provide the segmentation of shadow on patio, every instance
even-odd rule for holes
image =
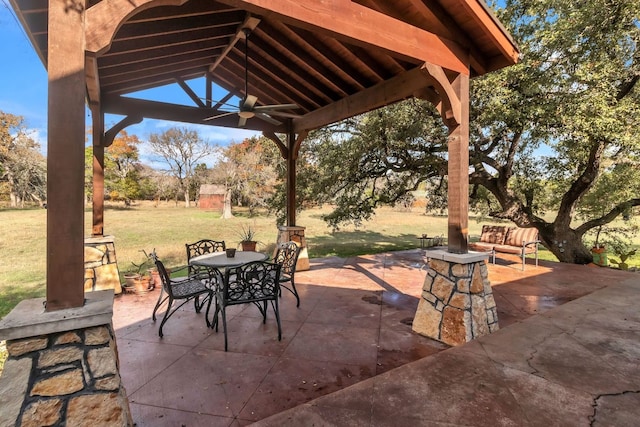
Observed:
[[[258,311],[253,306],[239,307],[229,312],[229,352],[224,353],[224,334],[206,328],[203,313],[195,314],[191,304],[186,305],[166,323],[163,340],[157,336],[157,326],[149,318],[158,294],[157,290],[143,296],[125,295],[115,299],[113,321],[117,336],[122,378],[128,394],[134,421],[139,426],[241,426],[260,420],[443,350],[448,346],[413,333],[411,325],[426,272],[424,268],[424,251],[413,250],[343,259],[337,257],[311,260],[311,270],[295,274],[301,300],[300,309],[295,308],[295,299],[286,291],[281,299],[283,339],[279,343],[273,312],[264,326]],[[489,272],[502,328],[629,277],[629,273],[614,270],[543,262],[537,268],[531,265],[521,272],[517,259],[506,256],[495,265],[489,264]]]

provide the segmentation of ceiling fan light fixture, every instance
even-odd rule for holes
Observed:
[[[241,118],[248,119],[253,118],[255,115],[256,114],[252,111],[239,111],[238,114]]]

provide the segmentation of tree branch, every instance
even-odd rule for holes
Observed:
[[[582,235],[588,231],[599,226],[606,225],[612,221],[623,212],[628,209],[635,206],[640,206],[640,198],[636,198],[621,203],[617,205],[604,215],[598,218],[593,219],[582,224],[576,228],[576,232],[580,233]]]
[[[588,160],[584,169],[580,176],[575,180],[567,191],[563,196],[558,211],[558,215],[554,223],[568,227],[571,220],[574,207],[577,202],[580,198],[593,184],[598,174],[605,147],[605,143],[601,141],[593,143],[590,150]]]

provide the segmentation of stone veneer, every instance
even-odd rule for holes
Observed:
[[[113,289],[116,294],[120,294],[122,289],[119,277],[115,247],[115,241],[113,236],[100,236],[85,238],[84,256],[85,278],[84,288],[85,292],[101,290]]]
[[[416,332],[450,345],[459,345],[495,331],[499,329],[497,311],[488,276],[488,271],[486,263],[487,255],[474,253],[462,255],[450,254],[441,250],[427,251],[429,269],[423,286],[423,290],[414,319],[412,328]]]
[[[277,240],[277,244],[290,241],[293,241],[299,244],[302,248],[300,252],[296,266],[296,271],[302,271],[309,270],[310,266],[307,245],[305,234],[305,227],[295,226],[278,226],[279,231]]]
[[[52,313],[32,313],[40,299],[23,301],[6,317],[0,322],[0,339],[6,338],[8,355],[0,381],[0,426],[133,426],[125,390],[121,382],[116,342],[111,322],[105,323],[105,298],[113,300],[113,291],[93,292],[87,303],[88,308],[60,310]],[[29,316],[33,321],[29,324],[26,320]]]

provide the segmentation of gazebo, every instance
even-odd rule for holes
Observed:
[[[448,251],[456,263],[467,253],[469,110],[469,79],[517,63],[518,47],[482,0],[325,0],[92,0],[87,3],[57,0],[9,0],[48,72],[48,134],[47,291],[45,312],[31,317],[46,316],[69,310],[82,311],[94,297],[84,293],[84,183],[85,107],[90,106],[92,121],[94,157],[93,236],[103,235],[103,184],[104,152],[119,131],[146,118],[160,119],[215,126],[240,127],[259,131],[275,142],[287,163],[287,227],[296,227],[295,207],[296,157],[300,146],[310,130],[414,96],[433,102],[449,130],[448,175],[449,191]],[[189,106],[135,98],[136,91],[177,83],[192,102]],[[105,129],[105,113],[125,117],[111,129]],[[111,316],[108,309],[85,327],[95,326]],[[227,91],[221,99],[213,99],[214,85]],[[201,94],[192,82],[197,77],[206,81]],[[241,99],[234,111],[226,112],[228,101]],[[22,339],[27,335],[11,333],[8,339]],[[39,328],[40,334],[60,328]]]

